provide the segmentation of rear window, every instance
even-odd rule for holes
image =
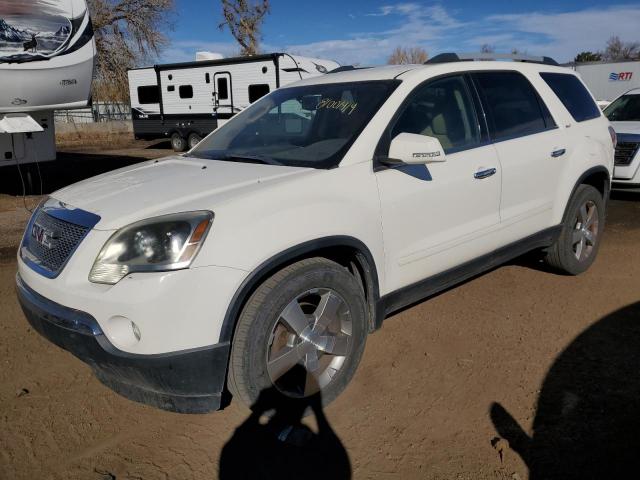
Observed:
[[[477,83],[487,112],[492,138],[499,141],[538,133],[556,126],[548,110],[529,81],[521,73],[504,71],[506,72],[485,72],[475,73],[473,76]]]
[[[600,110],[593,100],[587,89],[577,77],[571,74],[551,73],[540,73],[542,78],[554,92],[573,117],[575,121],[580,122],[600,117]]]
[[[141,86],[137,88],[138,100],[140,104],[156,104],[160,102],[160,96],[159,87],[155,85],[149,86]]]
[[[179,94],[180,98],[184,99],[188,99],[193,98],[193,87],[190,85],[182,85],[180,86],[179,87]]]

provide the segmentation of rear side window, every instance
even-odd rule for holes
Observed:
[[[179,87],[179,94],[180,98],[184,99],[188,99],[193,98],[193,87],[190,85],[182,85],[180,86]]]
[[[537,133],[556,126],[548,110],[531,84],[523,75],[517,72],[481,72],[473,75],[481,94],[488,118],[491,133],[493,140],[504,140]]]
[[[593,100],[587,89],[577,77],[571,74],[551,73],[541,73],[540,75],[553,91],[570,113],[576,122],[580,122],[600,117],[600,110]]]
[[[249,100],[250,104],[257,100],[266,95],[270,92],[270,88],[268,84],[253,84],[248,87]]]
[[[160,94],[159,87],[155,85],[149,86],[141,86],[137,88],[138,100],[140,104],[155,104],[159,103],[160,99]]]

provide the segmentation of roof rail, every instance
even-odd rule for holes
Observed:
[[[515,62],[534,63],[557,66],[559,65],[554,59],[544,56],[533,56],[518,54],[475,53],[452,53],[450,52],[437,55],[426,61],[425,64],[435,64],[479,60],[483,61],[494,60],[511,60]]]
[[[346,65],[344,66],[340,66],[326,73],[328,73],[328,74],[344,72],[345,71],[350,71],[362,69],[367,69],[372,67],[362,67],[351,65]]]

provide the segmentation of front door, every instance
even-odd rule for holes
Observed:
[[[495,247],[493,237],[499,226],[500,191],[502,170],[494,147],[485,142],[467,80],[460,74],[430,81],[414,90],[397,120],[389,128],[388,139],[404,132],[432,136],[439,140],[446,153],[446,162],[415,166],[403,166],[379,170],[376,174],[380,192],[383,230],[386,258],[386,276],[388,280],[382,293],[388,293],[459,265],[490,251]]]

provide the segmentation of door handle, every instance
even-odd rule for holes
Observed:
[[[474,174],[474,178],[477,179],[484,179],[492,176],[497,172],[497,168],[491,168],[487,169],[484,169],[479,171]]]
[[[563,156],[566,152],[566,149],[557,149],[551,153],[551,157],[556,158]]]

